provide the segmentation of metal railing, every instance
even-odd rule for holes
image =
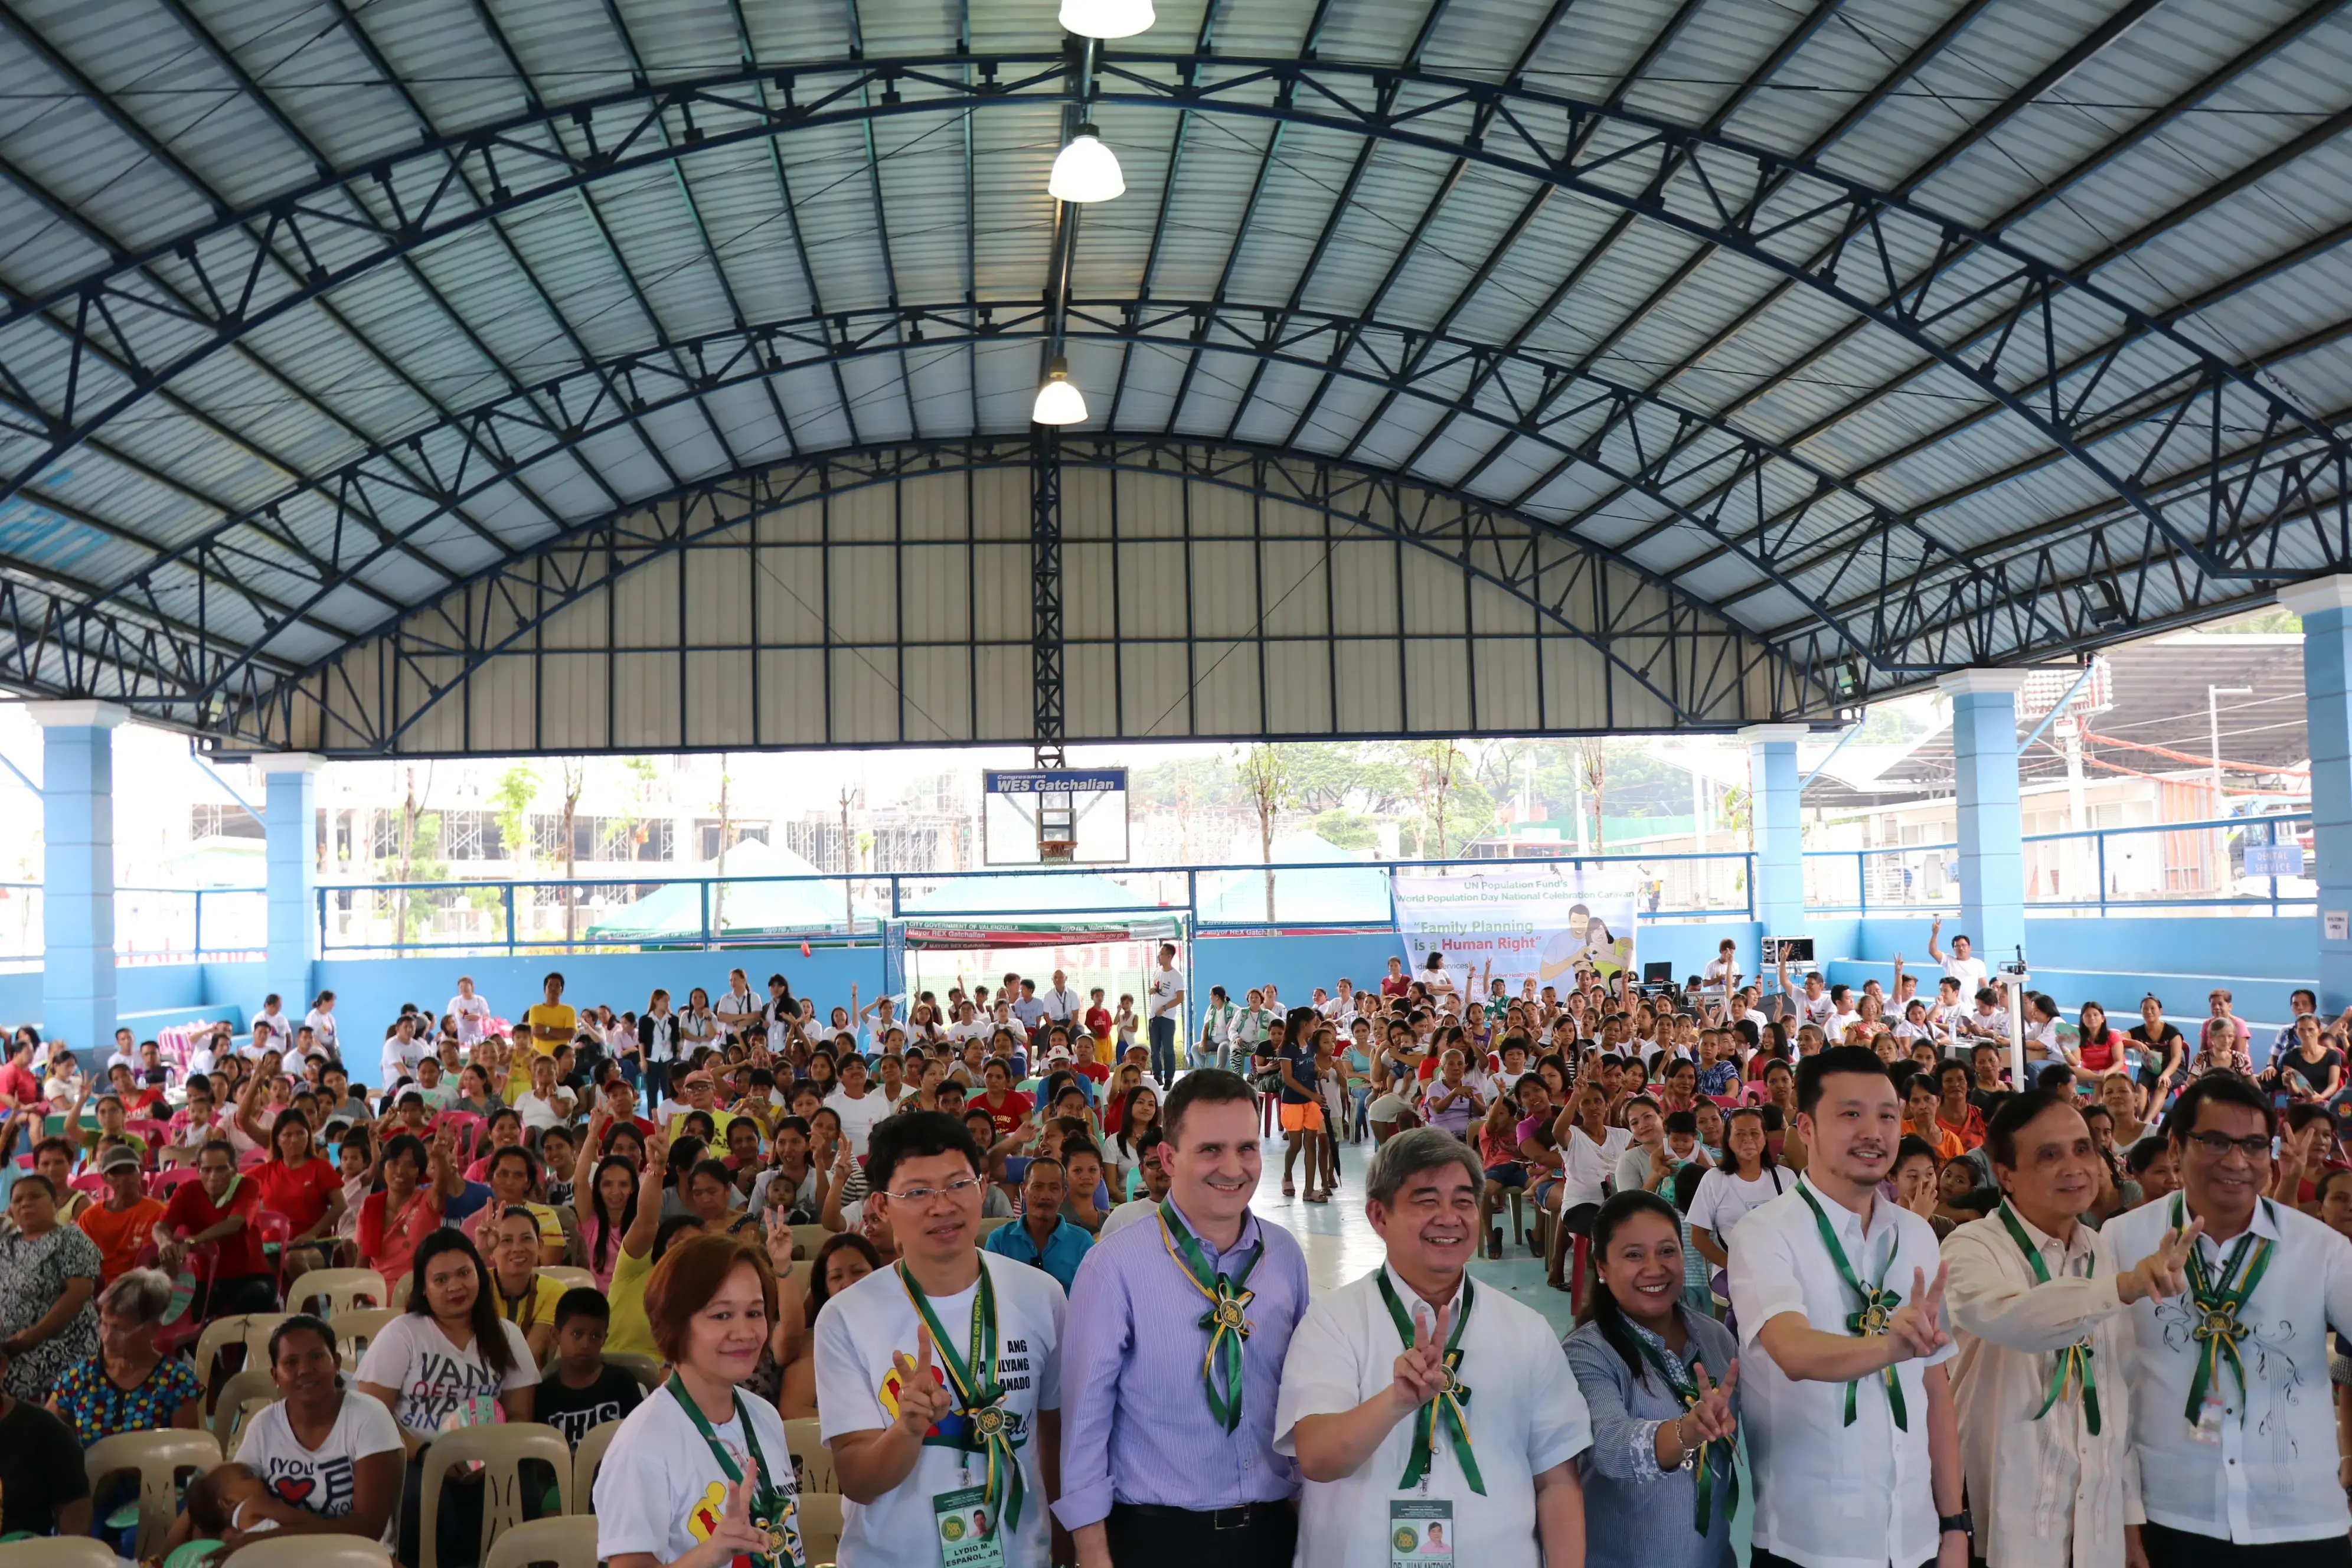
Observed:
[[[886,942],[892,922],[1021,921],[1083,916],[1181,919],[1189,931],[1213,933],[1271,929],[1377,931],[1395,925],[1387,873],[1397,868],[1491,872],[1514,861],[1472,858],[1215,867],[1067,867],[861,875],[612,878],[334,884],[316,889],[320,950],[326,956],[596,952]],[[2064,915],[2167,910],[2274,915],[2315,907],[2312,882],[2280,868],[2312,819],[2308,810],[2258,817],[2170,823],[2032,836],[2021,840],[2026,903],[2032,912]],[[267,890],[254,888],[174,889],[127,885],[116,889],[116,958],[124,965],[259,958],[267,948]],[[1959,908],[1956,843],[1805,850],[1805,907],[1813,914],[1934,913]],[[1517,856],[1517,859],[1633,871],[1639,920],[1648,923],[1754,918],[1752,851],[1692,853]],[[43,892],[40,883],[0,880],[0,967],[26,968],[43,954]]]
[[[2102,914],[2166,909],[2275,914],[2314,906],[2316,895],[2306,876],[2265,869],[2248,871],[2250,851],[2293,849],[2299,836],[2282,835],[2282,828],[2311,823],[2308,810],[2259,816],[2166,823],[2029,836],[2021,840],[2026,907],[2040,912]],[[1864,914],[1895,910],[1949,911],[1959,907],[1956,842],[1805,851],[1807,907],[1811,912]]]
[[[119,966],[261,958],[267,947],[267,893],[263,889],[173,889],[123,884],[115,889],[115,952]],[[42,883],[0,880],[0,966],[21,968],[38,963],[45,952],[45,896]]]
[[[1213,933],[1272,928],[1357,931],[1394,929],[1388,872],[1417,868],[1492,873],[1511,863],[1485,858],[1202,868],[1176,866],[1005,868],[964,872],[551,880],[323,885],[317,889],[321,952],[329,957],[675,950],[810,943],[868,945],[885,941],[893,923],[1017,923],[1097,916],[1125,921],[1178,918],[1188,931]],[[1743,850],[1702,854],[1543,857],[1547,862],[1635,869],[1637,917],[1644,921],[1753,917],[1751,857]]]

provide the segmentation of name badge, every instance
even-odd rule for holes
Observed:
[[[2202,1403],[2193,1433],[2194,1440],[2201,1445],[2219,1446],[2225,1406],[2218,1394],[2209,1392]]]
[[[934,1495],[931,1500],[943,1568],[1004,1568],[1004,1549],[996,1517],[987,1505],[985,1486],[972,1486]]]
[[[1392,1499],[1390,1505],[1391,1525],[1389,1534],[1391,1568],[1449,1568],[1454,1560],[1454,1514],[1450,1500],[1415,1499]]]

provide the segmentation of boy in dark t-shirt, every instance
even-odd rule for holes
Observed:
[[[601,1360],[609,1326],[610,1306],[604,1295],[590,1287],[570,1289],[559,1300],[554,1310],[556,1364],[540,1385],[534,1405],[534,1417],[560,1429],[575,1451],[587,1433],[598,1425],[625,1418],[642,1401],[643,1388],[633,1373]]]

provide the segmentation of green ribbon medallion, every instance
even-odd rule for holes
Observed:
[[[1726,1487],[1726,1516],[1737,1510],[1739,1493],[1733,1440],[1728,1437],[1700,1445],[1694,1468],[1696,1496],[1694,1521],[1696,1531],[1704,1536],[1710,1532],[1714,1490],[1711,1461],[1719,1460]],[[1695,1379],[1678,1373],[1674,1363],[1662,1354],[1648,1333],[1636,1330],[1633,1337],[1645,1360],[1667,1385],[1686,1412],[1696,1407],[1700,1398]]]
[[[2194,1318],[2190,1338],[2200,1348],[2184,1413],[2192,1425],[2200,1421],[2203,1405],[2224,1362],[2239,1381],[2241,1423],[2245,1421],[2247,1382],[2240,1344],[2251,1331],[2239,1315],[2265,1272],[2273,1250],[2267,1239],[2257,1238],[2250,1229],[2237,1239],[2217,1281],[2204,1264],[2201,1241],[2190,1248],[2186,1268]],[[2171,1215],[2172,1229],[2180,1230],[2186,1224],[2181,1198],[2176,1193]]]
[[[1846,1318],[1847,1331],[1862,1338],[1886,1335],[1893,1316],[1904,1300],[1899,1292],[1886,1287],[1884,1280],[1899,1249],[1900,1237],[1890,1229],[1890,1245],[1875,1282],[1866,1287],[1859,1280],[1827,1216],[1801,1177],[1795,1187],[1814,1216],[1820,1235],[1841,1280],[1860,1301],[1860,1309]],[[1889,1365],[1881,1372],[1887,1390],[1893,1423],[1897,1431],[1907,1431],[1907,1412],[1895,1365]],[[1856,1419],[1858,1379],[1846,1383],[1843,1426],[1852,1426]]]
[[[805,1568],[794,1499],[773,1484],[775,1472],[761,1455],[755,1430],[740,1392],[734,1393],[734,1414],[741,1427],[747,1454],[757,1468],[760,1479],[751,1506],[751,1523],[766,1534],[772,1550],[753,1560],[778,1568]],[[707,1445],[730,1486],[741,1482],[743,1473],[675,1371],[665,1384]]]
[[[1255,1296],[1245,1284],[1265,1251],[1262,1238],[1251,1250],[1238,1275],[1231,1277],[1213,1269],[1202,1247],[1170,1201],[1163,1200],[1157,1211],[1165,1247],[1184,1275],[1209,1302],[1209,1308],[1197,1323],[1210,1336],[1202,1364],[1202,1383],[1211,1415],[1228,1435],[1237,1430],[1243,1409],[1244,1346],[1253,1326],[1245,1313]]]
[[[2041,1419],[2066,1394],[2071,1385],[2080,1384],[2087,1430],[2094,1437],[2101,1433],[2101,1415],[2093,1363],[2093,1345],[2087,1331],[2079,1341],[2056,1352],[2053,1373],[2041,1406],[2033,1414],[2032,1419]],[[1997,1211],[2007,1232],[2023,1254],[2038,1284],[2048,1284],[2052,1278],[2037,1247],[2032,1243],[2007,1202],[2003,1201]]]
[[[992,1279],[984,1261],[980,1270],[971,1310],[967,1350],[961,1355],[902,1259],[896,1268],[900,1283],[930,1334],[967,1429],[961,1441],[942,1440],[964,1452],[984,1454],[988,1462],[983,1489],[987,1504],[1007,1535],[1018,1528],[1024,1497],[1024,1486],[1016,1455],[1025,1445],[1025,1435],[1015,1436],[1009,1413],[1004,1407],[1006,1391],[994,1380],[998,1359],[998,1331]]]
[[[1474,1493],[1486,1495],[1467,1428],[1466,1407],[1474,1391],[1459,1378],[1463,1337],[1473,1302],[1473,1284],[1465,1274],[1462,1283],[1461,1306],[1443,1353],[1446,1382],[1433,1398],[1423,1403],[1417,1410],[1411,1457],[1399,1487],[1409,1489],[1419,1486],[1430,1471],[1435,1448],[1438,1425],[1443,1422],[1454,1454]],[[1406,1349],[1412,1349],[1417,1335],[1414,1323],[1390,1281],[1385,1265],[1376,1276],[1383,1300]]]

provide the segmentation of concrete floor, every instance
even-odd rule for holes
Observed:
[[[1371,1144],[1340,1144],[1341,1185],[1329,1204],[1313,1205],[1282,1195],[1279,1143],[1269,1146],[1265,1176],[1252,1205],[1263,1220],[1288,1228],[1303,1244],[1312,1288],[1318,1293],[1360,1278],[1381,1264],[1384,1248],[1364,1213],[1363,1183]],[[1479,1286],[1501,1289],[1542,1312],[1562,1336],[1574,1325],[1568,1294],[1544,1285],[1542,1261],[1523,1243],[1514,1244],[1507,1209],[1499,1216],[1504,1231],[1504,1257],[1500,1261],[1477,1260],[1471,1270]]]

